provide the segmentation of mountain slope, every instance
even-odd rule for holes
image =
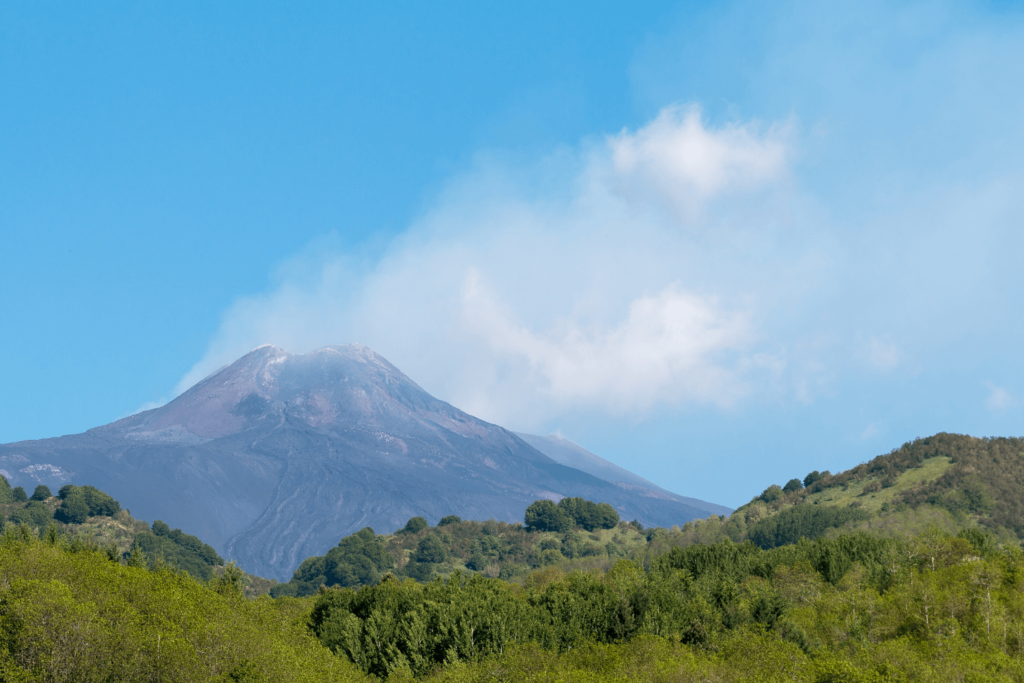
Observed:
[[[704,511],[707,514],[730,515],[733,509],[692,498],[678,495],[662,488],[590,452],[571,441],[555,434],[541,436],[522,433],[515,434],[524,441],[559,464],[583,471],[605,481],[646,496],[671,499]]]
[[[367,525],[379,532],[394,531],[415,515],[435,522],[448,513],[472,519],[521,520],[526,506],[535,499],[579,496],[612,504],[626,520],[636,518],[646,525],[669,526],[707,515],[704,510],[676,500],[639,494],[552,460],[506,430],[473,417],[433,397],[372,350],[356,345],[326,347],[306,355],[294,355],[272,346],[261,347],[205,379],[168,404],[77,435],[0,446],[0,465],[14,485],[42,482],[56,488],[69,481],[90,483],[115,496],[139,519],[161,519],[201,538],[252,573],[285,580],[305,557],[321,554],[345,536]]]

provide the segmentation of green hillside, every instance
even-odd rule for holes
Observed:
[[[164,681],[186,683],[201,681],[361,681],[364,677],[349,664],[332,655],[308,635],[305,623],[308,605],[268,599],[245,600],[236,582],[203,583],[168,567],[150,569],[126,565],[95,544],[57,534],[54,525],[42,540],[33,536],[28,525],[7,525],[0,540],[0,680],[7,682]]]
[[[935,528],[954,534],[967,529],[980,529],[1002,541],[1020,540],[1024,527],[1024,443],[1019,439],[981,439],[960,435],[940,434],[917,440],[842,473],[817,472],[771,487],[728,517],[713,516],[668,529],[644,529],[638,524],[618,521],[614,511],[600,523],[594,522],[598,504],[569,498],[556,505],[546,500],[535,503],[523,524],[468,521],[448,516],[431,528],[423,518],[412,518],[404,529],[392,535],[377,535],[369,528],[343,540],[325,556],[306,559],[289,582],[273,587],[273,596],[311,596],[321,585],[351,587],[376,583],[386,573],[423,582],[458,572],[521,583],[532,571],[553,567],[567,573],[576,570],[607,570],[620,558],[649,564],[652,558],[678,547],[729,540],[736,543],[751,542],[766,549],[858,529],[887,537],[918,533]],[[560,510],[586,504],[589,512],[560,517]]]
[[[412,518],[402,530],[390,535],[378,535],[368,528],[344,539],[324,556],[309,558],[297,569],[291,581],[272,587],[274,597],[313,595],[321,585],[348,587],[375,584],[386,573],[423,582],[455,572],[519,582],[538,569],[554,566],[566,571],[577,569],[609,569],[619,558],[643,558],[649,538],[638,523],[621,523],[612,507],[576,498],[566,498],[557,505],[549,501],[538,501],[526,512],[527,525],[493,521],[478,522],[447,516],[433,528],[421,517]]]
[[[90,486],[65,485],[54,497],[46,486],[37,487],[31,498],[19,494],[20,487],[12,489],[6,479],[0,475],[0,528],[26,526],[36,538],[52,527],[59,536],[102,548],[109,555],[127,562],[134,554],[134,561],[153,567],[164,566],[187,573],[199,580],[210,581],[224,574],[225,561],[209,546],[196,537],[171,528],[159,519],[150,524],[134,518],[109,495]],[[242,580],[245,594],[250,597],[268,592],[276,582],[242,572]]]
[[[6,519],[0,542],[0,681],[158,680],[181,681],[421,680],[436,683],[481,681],[680,682],[798,681],[812,683],[951,680],[1024,682],[1024,554],[1019,538],[1022,441],[942,435],[918,440],[838,475],[817,472],[770,487],[728,518],[713,517],[669,529],[648,529],[618,520],[609,507],[580,499],[535,502],[521,525],[445,518],[433,527],[416,517],[394,535],[377,535],[369,528],[347,537],[324,556],[306,559],[291,582],[270,588],[279,599],[256,596],[243,573],[193,537],[162,524],[136,521],[110,497],[88,487],[33,492],[34,499],[0,483],[0,507]]]

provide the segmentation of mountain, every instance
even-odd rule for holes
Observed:
[[[224,557],[237,560],[250,573],[286,580],[305,557],[322,554],[345,536],[368,525],[381,534],[394,531],[415,515],[435,522],[449,513],[470,519],[522,520],[525,507],[535,499],[579,496],[612,504],[624,519],[636,519],[646,525],[670,526],[707,515],[705,508],[617,485],[553,460],[504,428],[479,420],[428,394],[382,357],[360,345],[332,346],[299,356],[269,345],[261,347],[206,378],[168,404],[77,435],[0,445],[0,473],[30,490],[40,482],[55,490],[65,483],[90,484],[114,496],[139,519],[160,519],[208,542]]]
[[[542,436],[516,432],[516,435],[533,447],[559,464],[577,469],[625,489],[652,497],[676,501],[703,511],[708,515],[729,515],[734,511],[730,508],[697,499],[681,496],[666,490],[590,452],[571,441],[557,434]]]

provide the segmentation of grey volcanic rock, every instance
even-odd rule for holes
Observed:
[[[577,469],[625,489],[633,491],[640,495],[676,501],[701,511],[708,515],[729,515],[733,512],[731,508],[676,494],[660,487],[588,451],[577,444],[557,434],[542,436],[523,433],[515,433],[524,441],[559,464]]]
[[[252,573],[285,580],[305,557],[322,554],[343,536],[369,525],[379,533],[390,533],[418,514],[434,523],[448,513],[474,519],[521,520],[526,506],[535,499],[580,496],[614,505],[624,518],[659,525],[680,524],[708,513],[680,498],[650,496],[556,462],[505,429],[479,420],[429,395],[383,358],[361,345],[327,347],[306,355],[294,355],[272,346],[262,346],[205,379],[168,404],[77,435],[0,445],[0,468],[11,475],[12,486],[45,483],[54,488],[69,482],[94,485],[114,496],[139,519],[159,519],[198,536]]]

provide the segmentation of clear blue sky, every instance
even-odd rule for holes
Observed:
[[[431,393],[511,429],[563,435],[670,489],[732,506],[810,469],[845,469],[913,438],[941,431],[1003,436],[1024,434],[1024,191],[1024,15],[1018,3],[516,3],[503,10],[472,3],[305,4],[183,3],[4,4],[0,15],[0,443],[79,432],[169,399],[197,378],[263,342],[302,352],[331,343],[360,342],[377,349]]]

